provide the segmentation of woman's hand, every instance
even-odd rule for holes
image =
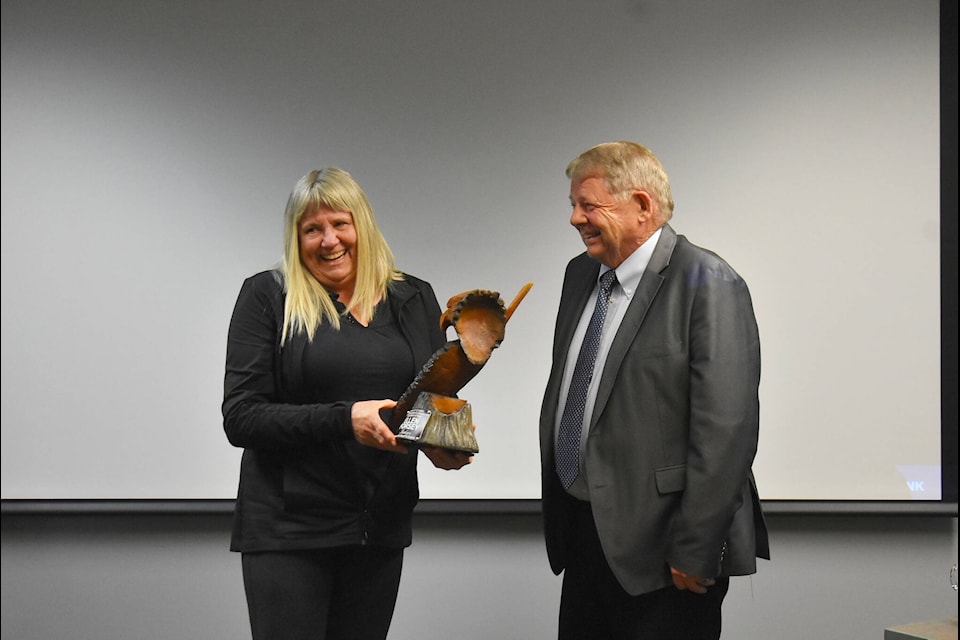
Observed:
[[[437,468],[445,470],[457,470],[471,463],[474,457],[466,452],[426,445],[421,445],[421,449],[425,454]],[[472,426],[473,432],[477,431],[475,422]]]
[[[445,470],[457,470],[472,462],[473,457],[464,452],[437,447],[424,445],[420,447],[424,453],[437,468]]]
[[[357,442],[363,445],[383,450],[404,453],[408,451],[406,447],[398,443],[395,435],[381,418],[379,412],[383,409],[392,409],[397,403],[393,400],[371,400],[354,402],[351,411],[351,417],[354,436]]]

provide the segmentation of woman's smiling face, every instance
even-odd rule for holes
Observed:
[[[304,213],[298,225],[300,258],[307,270],[328,290],[339,295],[342,302],[351,299],[356,280],[357,262],[357,232],[351,212],[331,210],[322,206],[313,212]]]

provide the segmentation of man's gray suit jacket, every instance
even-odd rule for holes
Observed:
[[[755,573],[757,557],[770,558],[766,529],[751,468],[758,445],[760,356],[758,331],[748,288],[738,274],[718,255],[694,245],[666,224],[604,363],[588,433],[584,459],[594,519],[607,562],[627,592],[636,595],[672,585],[669,567],[704,578]],[[542,476],[542,503],[547,549],[552,570],[559,575],[566,565],[569,504],[554,469],[554,435],[561,380],[573,333],[598,277],[600,264],[583,253],[567,265],[555,329],[553,363],[543,401],[540,424]]]

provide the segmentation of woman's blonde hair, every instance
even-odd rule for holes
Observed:
[[[631,141],[619,141],[600,144],[582,153],[567,166],[566,175],[572,180],[578,180],[592,176],[602,177],[610,194],[621,198],[634,189],[646,190],[657,200],[664,224],[672,217],[674,205],[668,176],[656,155],[644,146]]]
[[[357,236],[356,254],[354,258],[357,268],[355,291],[345,312],[368,318],[372,317],[376,304],[386,296],[387,287],[390,282],[404,279],[396,268],[394,256],[376,223],[372,209],[363,190],[350,174],[336,166],[323,169],[311,171],[299,180],[290,194],[285,211],[285,243],[284,258],[281,266],[286,296],[281,346],[289,335],[304,331],[311,341],[319,324],[326,321],[337,330],[340,326],[340,317],[329,293],[304,266],[300,257],[299,224],[303,216],[322,207],[336,211],[345,211],[352,214]]]

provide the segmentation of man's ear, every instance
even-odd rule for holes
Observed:
[[[654,214],[655,202],[652,196],[647,192],[643,190],[633,190],[632,197],[639,205],[641,219],[645,221],[652,219]]]

